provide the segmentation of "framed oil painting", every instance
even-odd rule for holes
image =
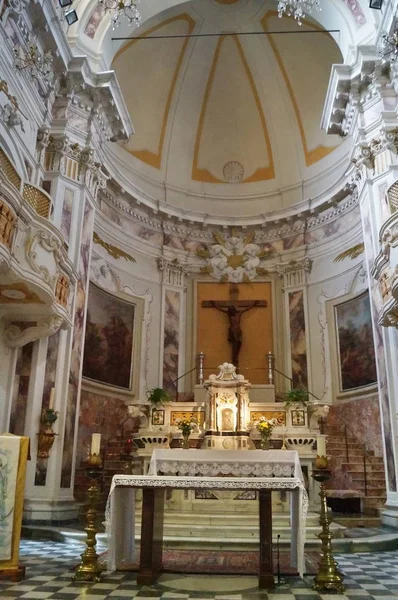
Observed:
[[[102,384],[118,387],[130,391],[132,387],[133,349],[135,305],[123,300],[104,291],[90,283],[88,302],[83,365],[83,377]]]
[[[371,317],[369,293],[366,292],[335,307],[336,328],[338,341],[338,357],[340,389],[343,392],[377,383],[377,377],[373,334]]]

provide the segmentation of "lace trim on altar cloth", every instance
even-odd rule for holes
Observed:
[[[254,477],[294,477],[295,471],[294,465],[288,464],[258,463],[205,463],[172,461],[156,461],[156,473],[149,472],[150,475],[162,474],[167,475],[214,477],[219,476]]]
[[[243,490],[247,489],[256,490],[266,489],[277,490],[294,490],[300,488],[303,494],[303,508],[305,504],[305,516],[308,508],[308,498],[307,493],[301,481],[296,478],[270,478],[268,482],[261,479],[252,478],[231,480],[219,478],[196,479],[184,479],[180,477],[150,476],[122,475],[115,475],[112,480],[111,486],[105,509],[105,522],[110,522],[110,506],[112,493],[116,487],[135,487],[142,490],[142,487],[184,489],[230,489]]]

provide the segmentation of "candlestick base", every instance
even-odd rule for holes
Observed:
[[[338,568],[337,564],[332,555],[332,543],[333,535],[330,530],[330,522],[327,508],[325,482],[329,480],[331,475],[331,471],[327,469],[320,469],[314,471],[312,475],[315,480],[320,483],[320,491],[319,495],[321,499],[320,523],[322,530],[317,536],[321,541],[321,558],[318,572],[314,579],[313,588],[317,591],[328,590],[334,590],[343,595],[345,590],[343,583],[344,577]]]
[[[96,542],[96,535],[99,531],[96,525],[97,512],[96,508],[99,492],[98,480],[102,477],[103,473],[101,466],[96,466],[87,462],[86,470],[86,474],[91,479],[91,484],[88,490],[88,508],[86,514],[86,524],[85,531],[87,535],[85,543],[87,547],[85,551],[81,556],[82,560],[76,569],[73,581],[90,581],[99,582],[101,573],[103,570],[98,563],[98,556],[95,550]]]

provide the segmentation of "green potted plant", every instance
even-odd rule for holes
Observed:
[[[162,388],[153,388],[152,390],[148,390],[147,393],[148,399],[152,406],[151,415],[151,420],[152,426],[154,423],[154,411],[159,407],[170,401],[170,397],[166,390]]]
[[[170,399],[169,395],[165,389],[161,388],[153,388],[152,390],[148,390],[147,394],[149,402],[153,405],[154,409],[155,408],[160,405],[162,405],[169,401],[170,401]]]
[[[294,388],[285,393],[284,402],[285,408],[295,407],[300,405],[305,408],[306,408],[309,401],[309,394],[308,390],[301,388]]]

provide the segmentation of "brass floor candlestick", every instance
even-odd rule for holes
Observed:
[[[98,556],[95,549],[96,543],[96,535],[99,531],[96,524],[97,518],[97,512],[96,508],[99,495],[99,489],[98,482],[103,474],[101,462],[99,458],[99,463],[95,460],[96,455],[89,457],[86,469],[86,473],[90,480],[90,486],[88,490],[88,508],[86,514],[86,524],[85,531],[87,535],[85,543],[87,547],[81,557],[82,559],[80,564],[76,569],[73,581],[92,581],[96,582],[100,581],[100,576],[102,569],[98,563]]]
[[[314,579],[313,588],[318,591],[327,590],[335,590],[340,594],[344,594],[345,589],[343,583],[344,577],[338,568],[337,564],[332,555],[332,543],[333,535],[330,530],[330,523],[327,506],[325,484],[330,478],[331,474],[330,470],[328,468],[315,470],[311,476],[320,484],[320,491],[319,495],[321,499],[320,524],[323,530],[317,536],[321,541],[321,551],[322,553],[318,572]]]

